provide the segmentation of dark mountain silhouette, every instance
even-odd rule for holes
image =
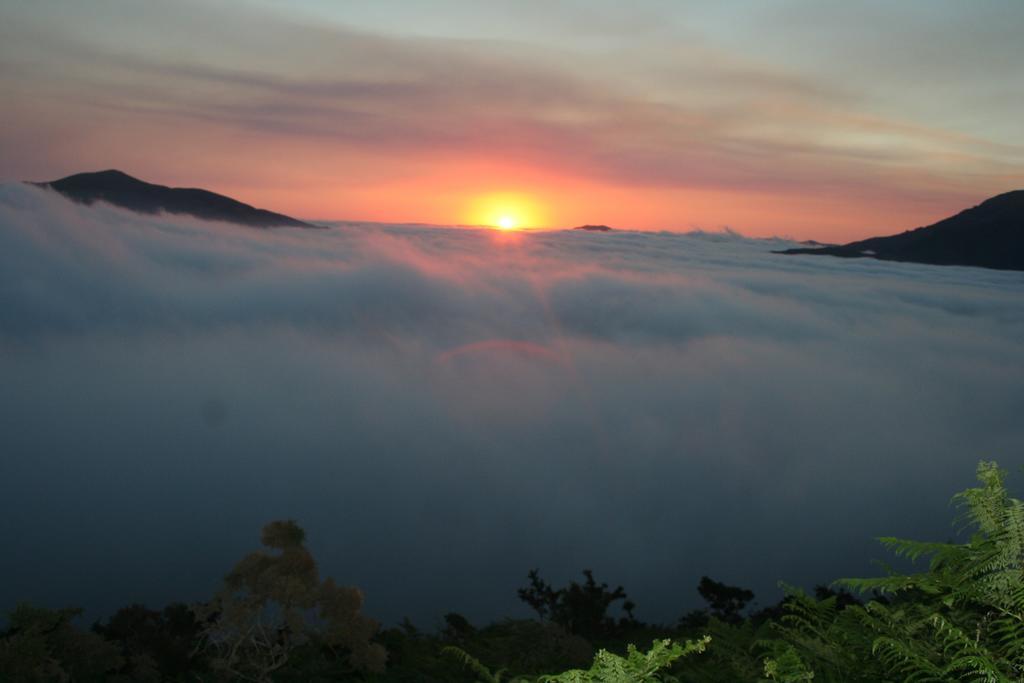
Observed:
[[[102,201],[137,212],[150,214],[162,212],[174,214],[186,214],[203,219],[223,221],[261,228],[278,227],[299,227],[310,228],[319,227],[284,215],[257,208],[222,195],[205,190],[188,188],[173,188],[144,182],[117,170],[75,174],[59,180],[34,184],[53,189],[71,200],[86,204]]]
[[[993,197],[974,207],[929,226],[919,228],[896,235],[871,238],[842,245],[819,248],[796,248],[775,252],[785,254],[816,254],[850,258],[867,257],[885,260],[931,264],[973,266],[1007,270],[1024,270],[1024,190],[1017,190]]]
[[[588,224],[573,228],[573,230],[578,230],[598,232],[609,232],[614,230],[606,225],[594,225]]]

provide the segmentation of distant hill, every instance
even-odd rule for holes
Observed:
[[[871,238],[838,246],[788,249],[775,253],[828,255],[848,258],[867,257],[885,260],[941,265],[963,265],[1008,270],[1024,270],[1024,190],[1017,190],[993,197],[976,206],[933,224],[896,235]]]
[[[34,184],[52,189],[74,201],[86,204],[102,201],[137,212],[150,214],[162,212],[174,214],[186,214],[203,219],[223,221],[261,228],[278,227],[293,227],[314,228],[319,227],[281,214],[257,208],[222,195],[205,190],[188,188],[173,188],[144,182],[117,170],[109,170],[99,172],[81,173],[58,180]]]
[[[573,230],[578,230],[598,232],[609,232],[614,229],[606,225],[594,225],[588,224],[573,228]]]

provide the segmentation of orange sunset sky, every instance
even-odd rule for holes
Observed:
[[[735,229],[747,235],[842,241],[922,226],[1001,192],[1024,187],[1024,89],[1020,85],[1024,4],[1017,2],[720,2],[458,2],[451,0],[360,3],[258,0],[159,3],[54,1],[4,4],[0,10],[0,86],[4,93],[0,180],[50,180],[76,172],[117,168],[154,183],[203,187],[303,218],[449,224],[491,223],[510,213],[520,227],[567,227],[589,222],[643,230]]]

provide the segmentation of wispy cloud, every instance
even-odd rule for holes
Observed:
[[[890,230],[900,228],[913,209],[921,223],[1023,181],[1024,151],[1020,141],[989,139],[923,120],[882,113],[858,85],[756,59],[708,40],[674,41],[672,35],[587,52],[568,46],[373,33],[334,23],[315,26],[248,9],[196,6],[188,14],[168,9],[128,12],[125,29],[153,40],[144,46],[101,25],[100,18],[83,15],[59,28],[28,13],[15,14],[5,33],[3,85],[19,101],[5,140],[8,176],[64,158],[66,169],[126,163],[141,172],[192,175],[188,182],[221,181],[237,187],[268,182],[249,176],[272,159],[281,184],[306,184],[308,201],[321,207],[331,184],[358,182],[357,166],[383,186],[410,176],[448,177],[452,189],[464,185],[474,163],[506,164],[611,187],[748,195],[759,193],[831,201],[836,216],[820,216],[826,226],[851,213],[864,217],[863,229],[874,229],[888,214]],[[351,188],[344,198],[362,208],[376,200]],[[167,38],[188,31],[193,49],[184,53]],[[41,107],[65,109],[65,115],[38,116]],[[733,221],[720,199],[718,223]],[[688,222],[709,222],[708,215],[686,217]],[[75,130],[54,139],[54,127]],[[246,30],[225,29],[238,20]],[[666,218],[679,208],[660,208]],[[227,171],[234,160],[235,180]]]

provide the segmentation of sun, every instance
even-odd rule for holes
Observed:
[[[534,229],[546,225],[546,217],[537,202],[528,194],[516,192],[494,192],[476,196],[471,201],[465,214],[465,219],[469,225],[485,226],[504,231],[516,231]]]

